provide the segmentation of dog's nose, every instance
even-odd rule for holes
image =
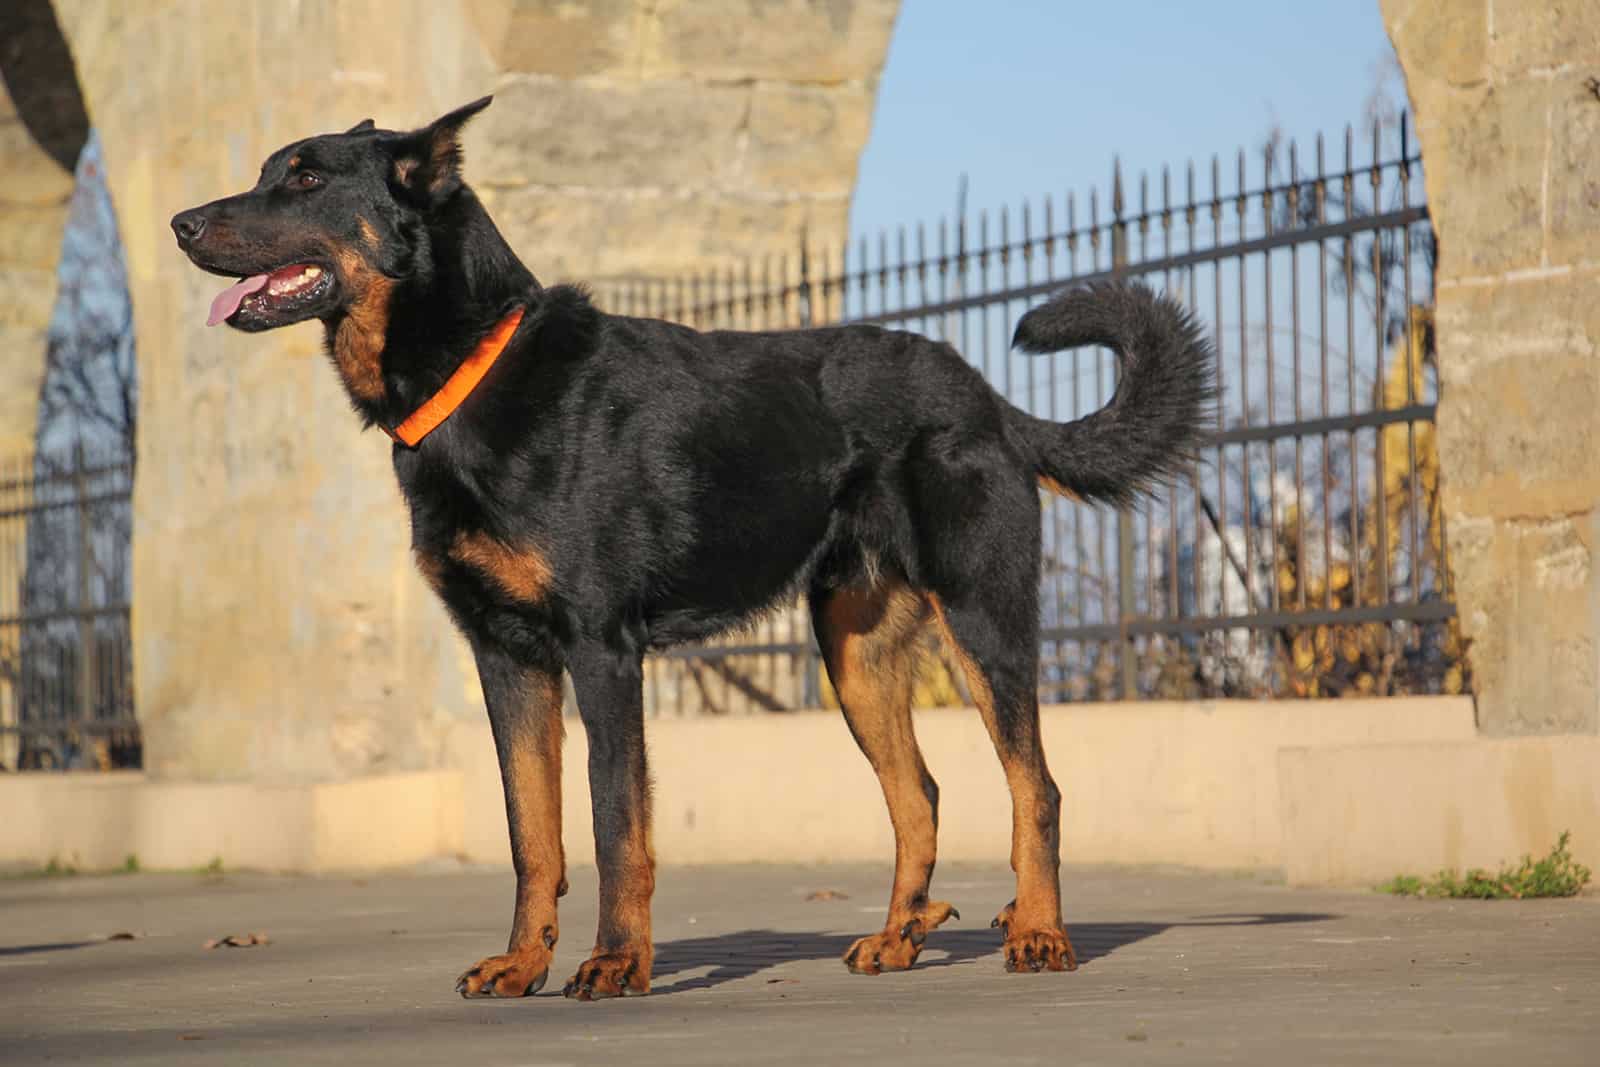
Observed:
[[[207,223],[205,217],[198,212],[193,210],[180,213],[171,219],[171,225],[181,245],[187,245],[199,239],[205,231]]]

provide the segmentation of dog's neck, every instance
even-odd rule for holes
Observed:
[[[434,394],[511,308],[535,299],[540,284],[511,249],[471,189],[465,186],[445,204],[434,211],[425,230],[414,236],[415,255],[408,278],[392,280],[360,264],[346,265],[346,282],[356,294],[346,309],[325,323],[328,350],[358,413],[367,425],[396,426]]]

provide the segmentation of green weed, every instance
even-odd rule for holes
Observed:
[[[1378,891],[1397,895],[1459,899],[1519,899],[1575,896],[1590,881],[1592,873],[1588,867],[1574,861],[1568,849],[1571,831],[1563,831],[1549,854],[1537,860],[1526,854],[1517,866],[1504,865],[1494,873],[1476,867],[1462,874],[1452,870],[1441,870],[1430,879],[1401,874],[1377,887]]]

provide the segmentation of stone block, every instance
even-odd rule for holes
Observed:
[[[1591,6],[1596,24],[1589,39],[1594,42],[1594,64],[1552,82],[1547,259],[1553,265],[1600,262],[1600,147],[1600,100],[1581,83],[1583,75],[1600,74],[1600,3]]]
[[[1453,479],[1452,506],[1474,515],[1523,516],[1566,513],[1600,504],[1600,472],[1594,468],[1596,437],[1593,415],[1600,401],[1600,376],[1591,357],[1548,361],[1536,370],[1503,363],[1476,374],[1469,396],[1451,396],[1440,419],[1443,460]]]
[[[1498,77],[1504,79],[1535,71],[1543,71],[1569,64],[1586,44],[1589,61],[1600,61],[1600,6],[1588,0],[1493,0],[1492,34],[1489,39],[1489,59]],[[1450,2],[1436,6],[1451,7]]]
[[[1600,274],[1572,274],[1482,286],[1451,286],[1441,291],[1438,318],[1441,370],[1440,438],[1449,507],[1467,514],[1507,517],[1549,515],[1585,511],[1600,504],[1600,472],[1593,463],[1600,423],[1600,315],[1593,310],[1600,299]]]
[[[0,381],[5,385],[0,390],[0,463],[33,450],[39,403],[39,391],[44,369],[46,333],[43,327],[9,325],[0,320]],[[0,307],[4,307],[9,296],[5,281],[6,272],[0,269]]]
[[[1412,97],[1426,93],[1430,87],[1425,83],[1434,82],[1461,87],[1480,84],[1487,79],[1490,47],[1490,0],[1383,0],[1382,7],[1389,34],[1402,61]],[[1496,2],[1495,23],[1498,29],[1500,13]]]
[[[786,254],[797,256],[802,227],[808,227],[815,241],[842,239],[848,212],[848,199],[799,199],[783,201],[695,195],[589,195],[574,192],[510,191],[497,196],[491,210],[508,239],[541,280],[599,281],[612,278],[656,278],[676,280],[691,272],[743,267],[747,260]]]
[[[37,145],[18,117],[0,117],[0,159],[5,160],[5,181],[0,184],[0,206],[49,207],[63,205],[70,198],[74,185],[74,175],[59,165]],[[0,95],[5,91],[0,82]]]
[[[1595,512],[1577,516],[1546,519],[1469,518],[1452,513],[1449,526],[1451,558],[1465,633],[1470,639],[1480,730],[1493,736],[1600,731],[1600,694],[1596,685],[1596,629],[1591,590],[1594,569]]]
[[[626,76],[637,70],[642,29],[648,8],[635,0],[587,0],[582,4],[565,0],[470,0],[466,8],[494,62],[503,72],[544,74],[562,77],[602,75]]]
[[[8,267],[19,266],[33,269],[53,278],[59,260],[67,213],[64,203],[26,207],[0,207],[0,229],[5,235],[4,245],[0,247],[0,263]],[[8,316],[9,312],[0,311],[0,317]]]
[[[48,270],[30,266],[17,266],[0,259],[0,328],[12,327],[42,332],[48,326],[57,290],[57,282],[52,261]],[[8,220],[0,215],[0,233],[9,233]],[[34,353],[42,364],[43,352]],[[59,233],[56,246],[59,250]]]
[[[418,2],[402,4],[342,1],[328,6],[337,17],[337,32],[331,39],[340,70],[350,72],[342,84],[330,87],[339,107],[327,111],[329,128],[344,129],[377,108],[378,125],[418,125],[494,90],[499,70],[492,53],[493,40],[483,34],[460,5]],[[273,39],[287,52],[281,64],[302,67],[309,64],[293,29],[275,34]],[[403,55],[423,57],[413,68],[395,59]],[[321,60],[313,55],[308,61],[313,68]],[[302,132],[290,130],[287,137],[303,136]]]
[[[829,84],[851,81],[874,82],[881,71],[899,0],[659,0],[647,29],[641,65],[646,76],[670,76],[714,80],[751,79]]]
[[[794,190],[848,197],[854,185],[858,160],[871,127],[872,93],[855,88],[829,89],[787,86],[758,86],[753,94],[749,120],[747,175],[752,186],[761,190]]]
[[[1431,123],[1422,133],[1430,211],[1440,237],[1442,279],[1488,275],[1540,266],[1544,248],[1544,205],[1551,84],[1544,81],[1526,81],[1466,92],[1444,92],[1419,101],[1419,114]],[[1434,121],[1441,110],[1449,117]]]
[[[749,88],[737,86],[704,86],[681,82],[606,85],[529,76],[501,85],[495,106],[484,116],[481,145],[469,175],[474,184],[502,186],[534,185],[606,188],[720,188],[736,184],[741,130],[749,119]]]

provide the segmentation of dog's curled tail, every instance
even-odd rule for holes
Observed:
[[[1115,350],[1120,364],[1119,382],[1109,403],[1089,415],[1061,425],[1013,409],[1013,426],[1034,458],[1036,476],[1050,488],[1093,501],[1124,505],[1153,490],[1193,461],[1204,429],[1215,416],[1214,353],[1197,319],[1178,302],[1137,283],[1115,282],[1072,288],[1026,313],[1017,325],[1013,345],[1026,353],[1045,354],[1085,345],[1104,345]]]

